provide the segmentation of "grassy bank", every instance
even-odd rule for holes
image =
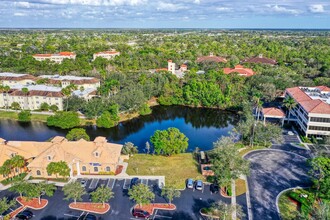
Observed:
[[[128,175],[156,175],[165,176],[166,185],[174,186],[178,189],[181,189],[185,187],[185,182],[187,178],[200,179],[205,181],[205,178],[199,173],[198,168],[198,164],[193,158],[192,153],[183,153],[185,154],[174,155],[170,157],[140,154],[137,154],[130,158],[128,162],[129,163],[127,171]]]
[[[17,120],[18,118],[18,113],[16,112],[12,112],[0,111],[0,118],[3,119],[8,119]],[[37,121],[46,122],[47,118],[48,116],[49,118],[49,115],[37,114],[32,114],[31,116],[31,120],[33,121]]]

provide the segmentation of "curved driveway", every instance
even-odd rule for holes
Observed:
[[[264,219],[262,220],[270,219],[275,220],[280,218],[276,208],[276,198],[279,193],[285,189],[298,186],[303,187],[310,186],[311,182],[307,174],[309,169],[306,162],[307,159],[296,154],[284,151],[276,150],[261,150],[252,152],[246,155],[244,159],[248,159],[251,163],[250,176],[247,176],[251,202],[253,219],[255,220]]]

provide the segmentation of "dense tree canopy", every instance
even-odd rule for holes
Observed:
[[[80,125],[80,121],[78,115],[78,113],[74,112],[56,112],[54,116],[49,116],[47,119],[47,124],[48,126],[52,126],[59,127],[63,129],[68,129],[76,127]]]
[[[83,139],[87,141],[91,140],[90,139],[90,138],[86,132],[87,131],[83,128],[73,128],[75,129],[71,129],[66,136],[66,138],[70,141],[77,141],[81,139]]]
[[[173,154],[176,154],[184,152],[188,147],[188,138],[176,128],[169,128],[166,130],[157,130],[154,134],[150,139],[152,144],[153,144],[155,153],[157,154],[161,154],[169,156]]]

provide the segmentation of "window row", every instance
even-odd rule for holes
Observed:
[[[313,126],[309,126],[310,131],[311,130],[326,131],[330,131],[330,127],[325,127]]]
[[[315,122],[330,123],[330,118],[325,118],[315,117],[311,117],[310,121]]]

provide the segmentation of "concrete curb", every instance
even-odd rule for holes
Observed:
[[[81,211],[94,213],[99,214],[103,214],[107,213],[110,209],[111,208],[109,204],[107,203],[105,203],[107,209],[105,211],[101,212],[93,211],[85,209],[72,207],[72,205],[81,204],[100,204],[102,207],[102,203],[97,203],[81,202],[77,202],[76,204],[72,203],[69,204],[69,208],[74,210],[78,210]]]
[[[282,219],[280,214],[279,205],[278,200],[279,202],[279,197],[284,193],[290,190],[297,189],[301,189],[310,188],[308,187],[302,187],[298,186],[296,187],[292,187],[284,190],[279,193],[276,198],[276,206],[277,212],[279,216],[280,219]]]
[[[286,153],[293,155],[295,155],[299,157],[304,158],[305,160],[309,159],[305,157],[296,153],[291,152],[283,150],[275,149],[258,149],[260,150],[255,150],[248,152],[242,156],[245,160],[246,159],[245,157],[249,154],[261,151],[273,151],[277,152]]]

